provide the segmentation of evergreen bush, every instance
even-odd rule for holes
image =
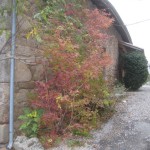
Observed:
[[[145,56],[143,52],[137,51],[139,52],[135,51],[137,52],[132,52],[125,54],[124,59],[124,68],[125,72],[124,81],[125,87],[131,90],[136,90],[140,88],[146,81],[148,76],[148,72],[147,63],[148,63]]]

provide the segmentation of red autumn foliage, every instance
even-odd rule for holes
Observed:
[[[45,111],[42,118],[43,124],[43,128],[47,128],[47,132],[51,135],[53,133],[57,135],[61,134],[69,130],[69,126],[73,125],[82,128],[83,118],[85,114],[85,118],[92,117],[94,111],[90,111],[89,105],[93,102],[91,97],[96,97],[93,93],[89,94],[91,89],[93,88],[90,83],[91,79],[98,79],[100,74],[102,74],[103,67],[107,67],[111,62],[109,55],[103,50],[101,43],[109,36],[101,32],[101,31],[110,27],[113,22],[113,18],[112,20],[107,13],[101,12],[97,9],[91,10],[85,9],[81,9],[80,12],[75,9],[74,4],[69,3],[65,8],[65,17],[69,16],[77,18],[78,16],[78,20],[82,21],[83,26],[79,28],[74,22],[62,22],[57,18],[54,22],[54,28],[55,32],[51,35],[45,38],[45,42],[50,44],[49,49],[44,53],[48,54],[48,68],[45,70],[50,70],[52,73],[47,78],[49,79],[45,82],[41,81],[36,83],[36,91],[38,95],[36,99],[32,101],[32,105],[37,108],[41,108]],[[82,44],[78,43],[72,35],[80,33],[82,40]],[[86,53],[84,58],[80,52],[82,51],[82,45],[84,45]],[[81,16],[82,12],[84,15],[84,20]],[[68,33],[68,29],[72,31],[72,33]],[[88,94],[90,97],[87,97]],[[99,97],[96,99],[100,99]]]

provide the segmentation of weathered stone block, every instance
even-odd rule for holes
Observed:
[[[22,131],[20,130],[19,129],[23,122],[24,121],[22,121],[18,119],[17,119],[14,124],[14,138],[18,137],[17,136],[22,134]],[[20,113],[20,115],[21,115],[21,114]]]
[[[27,64],[32,65],[36,65],[36,60],[35,56],[30,56],[32,57],[26,57],[25,61],[23,61]]]
[[[8,115],[9,111],[8,107],[9,95],[9,84],[7,83],[0,83],[0,123],[8,123]]]
[[[7,123],[8,123],[9,119],[8,117],[9,115],[9,108],[8,104],[2,104],[4,105],[0,105],[0,124]]]
[[[2,33],[0,35],[0,51],[2,49],[6,42],[6,31],[2,31]]]
[[[16,51],[15,51],[17,56],[33,56],[34,54],[34,53],[30,47],[29,46],[25,46],[17,45],[16,47]]]
[[[31,81],[27,82],[19,82],[18,85],[20,89],[33,89],[35,86],[35,82],[34,81]]]
[[[32,75],[29,68],[27,64],[35,64],[35,57],[26,57],[23,62],[23,59],[22,61],[20,60],[16,60],[15,67],[15,82],[26,82],[31,80],[32,76]],[[6,60],[3,58],[9,57],[7,55],[3,54],[4,55],[0,55],[0,59],[3,59],[5,60],[2,60],[1,60],[0,67],[0,83],[5,83],[10,81],[10,61],[11,60],[7,59]]]
[[[27,56],[29,57],[25,56],[19,56],[15,57],[18,58],[16,59],[26,64],[27,65],[36,65],[36,61],[35,56],[29,56],[31,57]]]
[[[11,21],[10,16],[11,6],[10,8],[11,4],[10,6],[11,2],[12,1],[6,0],[0,0],[0,8],[2,12],[3,10],[3,14],[4,15],[0,14],[0,29],[4,29],[8,28],[6,29],[10,28],[11,22],[10,24]]]
[[[35,71],[33,75],[33,80],[35,81],[39,80],[42,80],[42,74],[44,70],[44,68],[42,64],[38,64],[40,65],[35,66]]]
[[[0,8],[4,8],[10,6],[10,4],[11,4],[9,0],[0,0]]]
[[[8,60],[1,60],[0,63],[0,83],[9,82],[9,78],[10,68],[10,61]],[[3,59],[7,57],[6,55],[0,55],[0,59]]]
[[[32,77],[32,75],[29,68],[27,67],[29,66],[24,63],[20,61],[16,61],[16,64],[15,69],[16,67],[15,72],[15,82],[23,82],[30,81]]]
[[[30,22],[30,19],[32,19],[26,16],[19,16],[17,17],[20,28],[18,28],[22,31],[28,30],[32,28],[32,26]],[[23,21],[23,25],[22,23]]]
[[[27,99],[28,101],[27,95],[29,91],[26,89],[20,89],[18,93],[15,94],[14,107],[14,119],[17,120],[20,114],[21,115],[22,114],[24,107],[26,107],[28,104]]]
[[[0,83],[0,105],[8,103],[9,95],[9,84],[7,83]]]
[[[4,147],[0,147],[0,150],[7,150],[5,145]]]
[[[2,47],[1,51],[1,55],[0,56],[4,54],[7,55],[10,51],[11,48],[10,41],[7,43],[6,41],[6,45],[5,43],[4,47]],[[11,56],[9,55],[10,56],[5,56],[7,57]]]
[[[35,62],[36,60],[34,54],[35,56],[34,51],[35,50],[30,47],[28,46],[17,45],[16,48],[15,53],[16,59],[25,63],[26,64],[33,64],[31,65],[35,64],[33,65],[37,64]]]
[[[21,102],[22,103],[27,101],[27,95],[29,91],[25,89],[21,89],[21,91],[20,89],[18,93],[16,93],[15,100],[15,104],[18,105],[18,104],[21,105]],[[19,104],[19,103],[20,103],[20,104]]]
[[[19,116],[23,114],[23,110],[26,106],[27,108],[27,103],[23,102],[20,107],[20,105],[15,105],[14,108],[14,122],[16,122],[17,121]],[[20,119],[19,121],[21,122]],[[18,129],[17,128],[17,130],[18,130]]]
[[[27,39],[23,36],[25,35],[20,34],[18,38],[17,36],[16,43],[17,47],[19,45],[23,46],[27,46],[34,49],[37,48],[38,43],[34,40],[36,39]]]
[[[9,137],[9,132],[8,128],[9,128],[8,124],[3,124],[5,125],[0,125],[0,143],[7,143],[9,138],[8,135]]]

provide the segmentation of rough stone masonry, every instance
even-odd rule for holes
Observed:
[[[34,82],[38,80],[43,80],[41,75],[43,71],[44,67],[40,62],[41,58],[40,52],[43,51],[42,44],[40,46],[34,39],[26,40],[26,33],[30,32],[32,28],[31,21],[32,23],[32,17],[31,19],[32,14],[28,15],[23,14],[17,16],[17,34],[16,42],[15,61],[15,89],[14,110],[15,110],[14,114],[15,136],[18,135],[20,123],[18,116],[22,114],[23,108],[28,105],[28,98],[27,96],[29,92],[33,90],[34,86]],[[10,62],[10,50],[11,42],[10,33],[11,28],[10,15],[11,13],[9,8],[9,4],[10,0],[0,0],[0,11],[2,10],[4,13],[0,17],[0,144],[4,144],[8,142],[8,137],[9,107],[9,94]],[[113,60],[113,64],[110,68],[105,71],[115,77],[118,63],[118,40],[122,38],[114,27],[111,27],[107,32],[111,36],[111,40],[107,41],[105,47],[108,52],[111,56]],[[34,5],[34,0],[28,0],[29,3],[30,1],[35,15],[36,8]],[[30,10],[31,12],[31,7]]]
[[[7,40],[7,34],[11,33],[10,32],[10,25],[9,27],[10,21],[10,17],[9,17],[7,9],[9,5],[8,4],[8,0],[1,0],[0,3],[0,9],[1,13],[0,18],[0,143],[6,143],[8,140],[8,107],[9,89],[9,83],[8,85],[9,77],[9,60],[3,59],[7,57],[5,51],[4,53],[3,46],[4,48]],[[6,50],[8,48],[7,46]]]
[[[15,134],[17,134],[20,123],[17,118],[21,114],[24,107],[27,106],[27,95],[34,87],[34,81],[39,80],[41,79],[41,75],[43,68],[43,66],[37,62],[41,59],[39,53],[39,48],[37,48],[37,44],[35,40],[27,40],[25,37],[24,33],[30,30],[32,27],[30,23],[29,18],[22,16],[18,16],[17,19],[17,32],[21,31],[17,37],[16,41],[15,62],[15,88],[14,115],[15,129]],[[9,95],[10,67],[10,42],[11,40],[10,35],[11,29],[10,24],[11,26],[9,11],[8,7],[9,5],[8,0],[1,0],[0,3],[0,10],[4,12],[0,17],[0,30],[0,144],[4,144],[8,142],[8,137],[9,133],[8,133],[9,111]]]

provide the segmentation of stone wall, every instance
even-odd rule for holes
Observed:
[[[15,100],[14,98],[15,114],[14,118],[15,120],[15,134],[18,133],[18,130],[20,123],[18,120],[18,116],[23,113],[22,112],[24,107],[28,105],[28,93],[33,90],[34,86],[34,81],[40,80],[42,79],[41,75],[43,71],[43,67],[42,65],[38,63],[41,58],[40,53],[40,47],[37,42],[33,39],[27,40],[25,36],[26,31],[30,31],[32,27],[30,21],[32,19],[26,16],[22,17],[23,16],[18,16],[18,26],[17,31],[21,31],[17,36],[16,44],[15,61]],[[9,80],[10,76],[9,72],[10,68],[10,62],[9,58],[10,54],[10,42],[9,38],[10,32],[10,27],[6,25],[7,21],[6,22],[5,27],[7,26],[0,36],[0,143],[7,143],[8,141],[8,122],[9,120],[8,116],[9,110]],[[105,70],[107,78],[110,74],[114,80],[115,77],[116,78],[118,62],[118,39],[122,39],[114,27],[111,27],[110,29],[106,31],[108,34],[112,36],[111,38],[106,41],[105,46],[107,52],[111,55],[113,62],[111,66]],[[3,0],[4,3],[7,0]],[[7,14],[6,16],[9,18]]]
[[[112,64],[106,68],[105,69],[105,73],[104,71],[105,77],[106,80],[111,80],[112,82],[116,82],[115,81],[118,77],[118,66],[119,60],[118,62],[119,54],[119,46],[118,41],[123,39],[121,37],[121,36],[118,32],[114,26],[111,26],[108,30],[104,31],[111,37],[109,38],[108,38],[104,44],[105,49],[106,47],[106,52],[110,55],[112,62]]]
[[[103,31],[103,33],[105,33],[110,36],[109,37],[106,41],[107,42],[102,43],[103,45],[103,49],[104,47],[106,51],[109,55],[111,57],[112,63],[111,65],[105,68],[104,67],[103,73],[105,77],[105,80],[113,81],[109,83],[113,83],[117,78],[118,80],[118,67],[119,59],[118,61],[119,55],[119,42],[117,41],[122,41],[122,39],[121,35],[120,35],[115,27],[116,26],[111,26],[110,28]],[[92,8],[97,8],[95,4],[94,6],[93,3],[89,3],[89,6]]]
[[[5,45],[7,41],[8,36],[10,32],[10,18],[8,10],[9,6],[8,0],[1,0],[0,3],[0,39],[0,143],[6,143],[8,140],[8,108],[9,90],[9,79],[8,81],[9,73],[9,60],[6,59],[6,53],[4,53],[4,46],[6,51],[7,50],[10,49],[6,46],[5,48]]]
[[[42,79],[41,75],[43,71],[43,67],[42,65],[38,63],[41,58],[39,51],[40,51],[37,43],[34,39],[27,40],[24,33],[32,28],[29,18],[25,17],[18,16],[17,25],[17,32],[22,31],[17,34],[16,44],[15,59],[15,86],[14,107],[14,112],[15,132],[15,136],[18,131],[20,124],[19,120],[18,122],[18,117],[21,113],[22,115],[23,108],[27,106],[28,104],[28,94],[34,87],[34,81],[40,80]],[[11,42],[10,35],[10,27],[6,25],[4,26],[8,28],[3,28],[2,26],[1,30],[2,32],[0,35],[0,144],[9,142],[8,141],[8,137],[9,133],[8,129],[9,117],[9,92],[10,70],[10,40]],[[6,18],[6,24],[8,20],[10,18],[6,14],[7,20]],[[1,1],[0,2],[3,4]]]

